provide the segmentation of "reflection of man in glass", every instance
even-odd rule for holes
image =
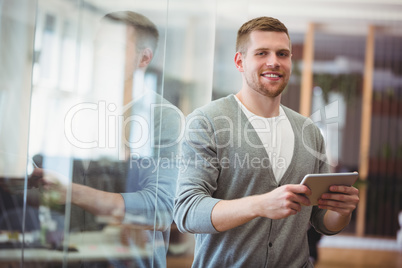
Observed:
[[[130,261],[137,267],[166,267],[166,254],[170,225],[172,221],[173,200],[175,189],[178,167],[176,163],[178,154],[181,123],[182,117],[179,110],[153,91],[147,89],[144,85],[144,74],[152,58],[158,42],[158,32],[154,24],[144,16],[133,12],[113,12],[104,17],[103,23],[124,26],[127,38],[125,46],[126,54],[126,62],[124,80],[124,106],[120,114],[124,120],[116,134],[123,144],[123,155],[121,150],[111,157],[88,162],[74,159],[73,180],[71,187],[71,217],[70,226],[71,230],[90,231],[103,227],[96,222],[97,216],[108,216],[120,222],[131,224],[129,236],[123,239],[125,244],[136,246],[131,244],[140,241],[145,242],[139,246],[146,250],[146,256],[132,256]],[[69,200],[67,187],[61,183],[59,175],[49,172],[45,172],[43,180],[47,189],[59,192],[61,203]],[[108,66],[111,70],[114,66]],[[41,173],[41,169],[36,172]],[[133,233],[135,237],[130,237]]]

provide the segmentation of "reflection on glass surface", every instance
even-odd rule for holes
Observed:
[[[64,124],[65,137],[70,144],[77,148],[72,157],[44,156],[44,170],[37,170],[36,175],[42,177],[46,207],[65,205],[64,211],[69,220],[65,221],[71,231],[67,247],[95,255],[91,257],[71,258],[70,262],[100,262],[96,265],[134,265],[138,267],[162,267],[166,265],[166,257],[177,171],[177,158],[183,118],[180,111],[145,83],[145,73],[156,52],[159,35],[156,26],[147,18],[139,13],[123,11],[109,13],[102,18],[93,40],[93,51],[94,67],[92,71],[95,86],[88,101],[77,102],[65,113]],[[56,217],[57,209],[51,211],[44,209],[42,205],[40,210],[42,214],[41,227],[45,225],[50,232],[58,228],[50,219]],[[107,251],[91,250],[95,246]],[[83,232],[83,235],[76,236],[76,232]]]
[[[0,71],[0,252],[4,252],[7,248],[12,250],[16,253],[19,261],[21,254],[22,242],[24,238],[23,231],[30,232],[38,229],[39,223],[36,209],[26,205],[24,194],[28,186],[25,179],[26,167],[31,164],[28,160],[27,148],[29,120],[29,112],[31,91],[30,86],[31,69],[29,64],[32,58],[33,35],[35,15],[30,13],[30,10],[35,10],[35,2],[19,1],[0,1],[0,60],[1,64]],[[25,237],[29,242],[33,242],[34,237]]]
[[[150,68],[156,53],[162,58],[164,40],[160,40],[158,27],[145,16],[137,12],[127,11],[115,11],[107,13],[92,5],[75,6],[69,1],[57,1],[51,4],[46,1],[39,1],[33,64],[33,88],[29,143],[29,151],[36,163],[33,175],[25,174],[25,164],[21,166],[18,179],[19,193],[9,182],[9,176],[2,180],[2,206],[7,212],[5,225],[18,236],[25,236],[24,262],[30,264],[52,262],[81,266],[98,267],[108,266],[165,267],[172,215],[173,200],[175,189],[183,115],[179,109],[164,98],[158,62]],[[17,227],[12,218],[21,225],[23,216],[29,222],[33,216],[32,224]],[[50,251],[40,254],[27,248],[44,248]],[[15,252],[15,257],[9,257],[10,262],[19,260],[22,252]],[[17,206],[16,217],[10,214],[12,207]],[[12,163],[27,163],[26,159],[16,161]],[[158,42],[162,45],[161,52],[157,52]],[[14,247],[22,249],[22,242]],[[10,195],[10,201],[4,200]]]

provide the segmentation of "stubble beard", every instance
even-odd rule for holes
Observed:
[[[286,81],[281,84],[276,90],[270,90],[269,85],[264,85],[259,81],[258,77],[253,77],[250,79],[246,75],[245,79],[248,86],[255,91],[260,94],[267,97],[271,98],[275,98],[279,96],[284,90],[286,87],[287,83]]]

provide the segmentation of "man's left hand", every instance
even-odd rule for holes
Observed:
[[[359,201],[359,190],[352,186],[348,186],[332,185],[329,190],[331,191],[322,195],[318,202],[319,208],[331,210],[339,213],[344,216],[349,216],[356,208]]]

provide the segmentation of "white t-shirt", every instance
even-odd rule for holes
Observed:
[[[294,148],[294,133],[291,125],[282,107],[280,107],[280,112],[279,116],[270,118],[265,118],[254,114],[247,109],[235,95],[235,97],[238,103],[257,133],[263,145],[266,150],[277,182],[279,182],[289,166],[292,159]]]

